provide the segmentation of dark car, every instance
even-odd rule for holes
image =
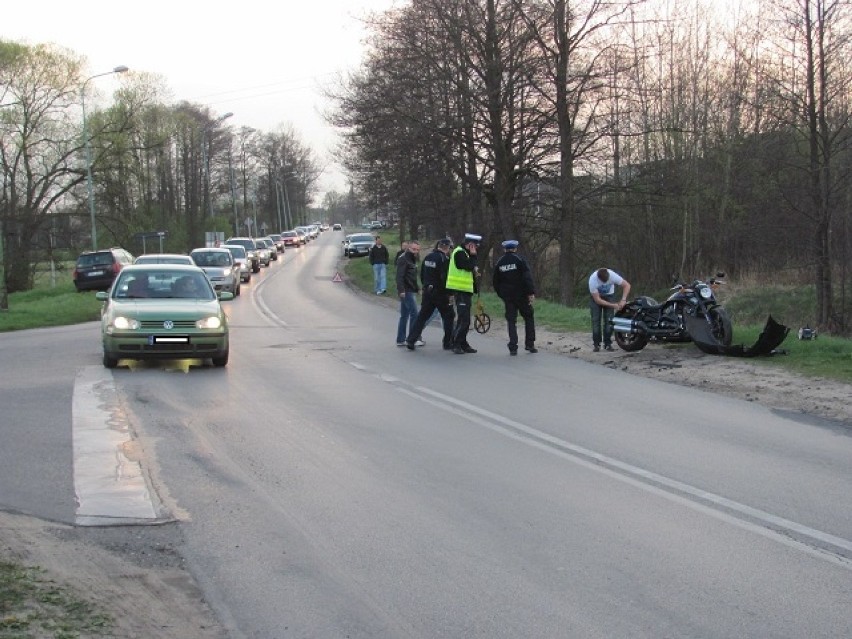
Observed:
[[[77,292],[89,290],[106,290],[110,288],[119,272],[125,267],[133,264],[134,256],[122,248],[113,248],[104,250],[84,252],[78,256],[72,276]]]
[[[344,255],[350,258],[368,255],[371,247],[376,243],[373,234],[359,233],[347,236],[344,242]]]

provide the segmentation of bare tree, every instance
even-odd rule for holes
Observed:
[[[772,2],[779,19],[777,23],[776,55],[779,65],[773,79],[780,101],[785,107],[784,112],[772,114],[780,121],[792,128],[798,141],[801,161],[794,168],[806,174],[805,189],[801,192],[793,192],[781,184],[791,205],[811,223],[813,231],[810,247],[816,291],[816,321],[819,326],[828,327],[839,323],[834,314],[832,239],[838,209],[843,206],[849,182],[848,150],[850,137],[849,93],[852,83],[849,63],[852,58],[852,8],[847,0],[792,0],[788,2]]]
[[[2,225],[6,236],[6,289],[11,292],[31,289],[33,253],[39,234],[50,224],[57,203],[72,203],[74,188],[85,180],[85,171],[79,159],[82,146],[79,112],[74,108],[78,104],[82,60],[70,52],[47,46],[29,46],[0,42],[0,52],[3,62],[5,99],[12,105],[0,110],[0,166],[2,170]],[[99,134],[92,128],[91,135]]]

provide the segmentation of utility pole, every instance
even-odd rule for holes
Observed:
[[[2,217],[0,220],[0,311],[8,311],[8,297],[6,285],[5,260],[5,254],[4,250],[5,240],[5,236]]]

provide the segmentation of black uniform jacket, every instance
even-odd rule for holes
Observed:
[[[535,295],[535,290],[531,270],[525,260],[514,252],[507,252],[499,259],[494,268],[493,275],[493,288],[501,299],[515,300],[525,298],[531,295]]]
[[[420,273],[424,291],[433,294],[442,294],[446,293],[446,281],[449,264],[449,256],[441,251],[435,249],[424,258],[421,264]]]

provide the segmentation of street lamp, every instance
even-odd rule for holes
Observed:
[[[228,112],[206,125],[202,130],[202,158],[205,170],[205,198],[207,202],[209,216],[213,218],[213,211],[212,200],[210,197],[210,168],[209,155],[207,149],[207,133],[212,127],[233,116],[233,112]]]
[[[87,78],[80,87],[80,93],[82,112],[82,121],[84,141],[86,156],[87,184],[88,202],[90,214],[92,242],[92,249],[97,251],[97,237],[94,200],[93,193],[92,170],[91,143],[88,133],[86,112],[85,105],[85,90],[88,83],[92,80],[99,77],[116,73],[123,73],[128,71],[128,67],[123,65],[114,67],[111,71],[105,72],[93,75]]]

